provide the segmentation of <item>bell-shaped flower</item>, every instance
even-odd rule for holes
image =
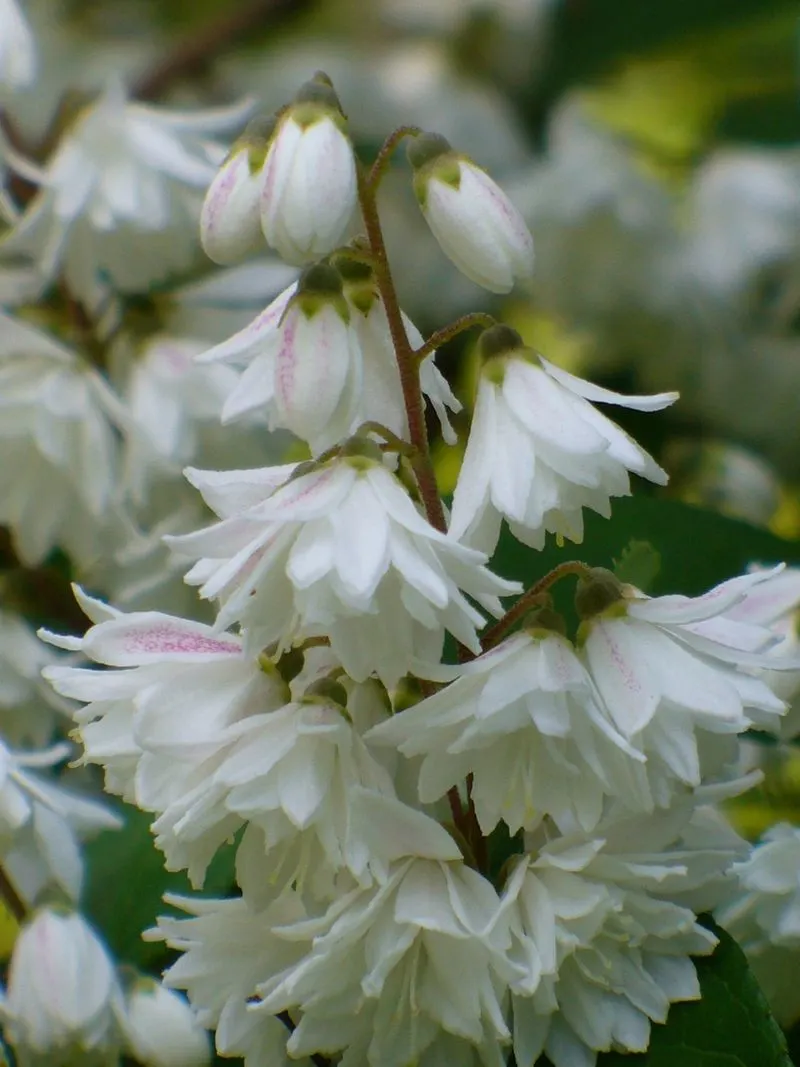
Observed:
[[[33,84],[37,71],[37,59],[35,42],[30,28],[17,0],[0,0],[0,91],[13,93],[28,88]]]
[[[262,188],[261,172],[275,123],[272,119],[267,124],[255,119],[234,144],[207,190],[200,217],[200,236],[203,249],[209,258],[221,265],[234,265],[264,244],[260,221],[260,204]]]
[[[422,134],[409,143],[408,157],[414,169],[414,190],[426,221],[442,250],[461,272],[477,284],[495,293],[508,293],[517,281],[527,281],[533,276],[534,256],[533,239],[523,218],[506,195],[490,177],[470,159],[455,152],[445,138],[436,134]]]
[[[496,596],[519,592],[518,584],[500,579],[485,568],[486,556],[464,546],[434,528],[419,512],[396,476],[387,470],[376,447],[356,440],[338,456],[270,491],[270,468],[263,472],[190,472],[190,478],[223,521],[196,533],[168,539],[174,550],[198,561],[185,578],[200,587],[200,596],[222,602],[216,626],[223,628],[238,620],[246,629],[247,647],[258,649],[279,642],[285,645],[308,636],[326,635],[346,672],[360,682],[374,673],[390,688],[418,662],[439,662],[445,630],[476,652],[480,650],[476,630],[485,618],[464,596],[475,598],[493,613],[502,613]]]
[[[407,756],[423,756],[419,772],[419,800],[432,803],[471,775],[471,797],[483,833],[488,835],[502,818],[513,835],[521,828],[532,829],[547,815],[568,828],[576,824],[590,831],[602,817],[607,796],[619,797],[633,810],[652,809],[641,753],[632,748],[611,724],[606,712],[599,707],[590,679],[568,640],[543,626],[547,619],[542,613],[526,629],[462,668],[456,681],[368,732],[367,743],[394,744]]]
[[[58,692],[86,705],[75,713],[77,736],[83,744],[82,762],[102,765],[106,775],[106,789],[167,820],[173,829],[168,860],[173,867],[187,867],[195,882],[201,882],[208,862],[242,820],[224,807],[224,790],[214,783],[213,773],[251,716],[283,707],[289,695],[285,684],[269,661],[244,656],[241,637],[213,631],[208,625],[155,612],[122,613],[78,592],[79,602],[94,623],[82,638],[66,638],[44,632],[43,637],[55,644],[80,653],[109,670],[61,666],[49,667],[44,674]]]
[[[79,914],[47,908],[36,912],[22,928],[15,943],[9,968],[7,988],[1,1008],[4,1036],[14,1050],[17,1063],[22,1067],[36,1067],[45,1063],[50,1067],[67,1067],[79,1061],[110,1065],[116,1063],[121,1049],[121,1036],[118,1021],[121,993],[108,951],[98,936]]]
[[[143,976],[137,976],[126,991],[120,1021],[128,1054],[145,1067],[206,1067],[211,1058],[211,1047],[208,1033],[199,1023],[190,1006],[181,995],[163,986],[159,981]]]
[[[628,397],[605,390],[559,369],[525,346],[518,334],[507,326],[498,326],[485,331],[480,342],[485,362],[481,371],[472,426],[453,500],[450,534],[490,553],[495,547],[504,517],[516,538],[533,548],[542,548],[548,531],[580,543],[583,537],[583,509],[587,507],[608,518],[611,497],[630,495],[629,471],[658,484],[666,484],[667,474],[627,434],[595,409],[592,402],[608,403],[641,411],[658,411],[678,399],[675,393]]]
[[[696,910],[715,905],[729,880],[730,864],[748,847],[722,821],[709,822],[706,810],[692,800],[656,817],[606,818],[592,834],[579,833],[527,842],[542,847],[515,862],[502,897],[514,942],[509,958],[522,970],[522,978],[512,983],[514,1052],[519,1067],[533,1067],[544,1053],[556,1067],[594,1067],[598,1051],[644,1052],[649,1045],[651,1022],[665,1022],[672,1002],[700,999],[700,988],[691,956],[711,954],[718,939],[696,921]]]
[[[0,314],[0,437],[4,459],[0,471],[0,522],[10,527],[16,552],[27,566],[40,564],[54,547],[62,547],[78,564],[89,564],[99,552],[102,533],[118,501],[116,432],[127,429],[128,421],[124,409],[101,375],[71,350],[47,334],[7,315]]]
[[[344,241],[354,213],[357,197],[356,161],[339,101],[330,82],[324,74],[318,74],[298,91],[294,101],[280,115],[269,145],[261,174],[261,226],[268,245],[276,250],[287,263],[303,266],[335,250]]]
[[[341,277],[333,268],[319,264],[306,269],[297,286],[285,290],[256,320],[229,341],[203,354],[199,362],[250,357],[250,363],[221,409],[224,423],[261,409],[267,417],[271,429],[288,429],[307,442],[315,454],[343,440],[349,433],[360,402],[363,372],[362,353],[349,308],[343,296]]]
[[[752,589],[769,580],[770,572],[749,574],[724,582],[698,598],[676,595],[649,598],[632,587],[622,585],[608,572],[597,568],[579,582],[576,603],[583,620],[579,637],[580,651],[605,707],[618,730],[648,756],[652,777],[654,764],[661,769],[666,784],[671,778],[695,787],[701,779],[701,762],[698,750],[699,733],[736,734],[754,725],[773,729],[786,707],[764,682],[748,673],[755,667],[777,664],[789,670],[798,668],[795,662],[770,659],[767,651],[774,637],[768,627],[732,620],[727,613]]]
[[[0,854],[4,870],[21,898],[31,904],[45,888],[56,888],[77,901],[81,891],[84,871],[80,843],[102,831],[119,829],[122,821],[102,803],[67,788],[42,772],[66,760],[73,753],[70,745],[63,743],[42,751],[14,752],[0,742]]]
[[[377,1067],[397,1067],[422,1061],[423,1052],[446,1033],[473,1045],[483,1063],[494,1067],[503,1063],[502,1048],[511,1039],[504,1014],[507,984],[518,973],[505,956],[511,941],[495,889],[487,879],[461,862],[412,858],[395,861],[385,883],[368,889],[358,889],[334,902],[325,914],[283,927],[279,934],[304,945],[307,952],[297,963],[257,986],[261,1003],[254,1002],[253,1014],[285,1012],[300,1019],[286,1046],[293,1057],[347,1049],[347,1059]]]
[[[197,256],[197,226],[203,192],[213,178],[225,148],[209,138],[239,126],[251,107],[250,103],[216,111],[174,112],[128,100],[122,86],[116,81],[94,102],[81,111],[66,131],[39,178],[41,188],[2,243],[2,253],[32,259],[44,285],[60,273],[71,293],[89,308],[97,308],[110,289],[129,293],[148,291],[153,284],[189,268]]]

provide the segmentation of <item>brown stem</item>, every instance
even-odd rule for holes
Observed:
[[[460,333],[475,326],[480,326],[484,328],[489,328],[497,324],[493,316],[482,312],[475,312],[463,316],[446,326],[434,332],[421,347],[415,350],[414,354],[418,361],[422,362],[428,355]]]
[[[133,95],[143,100],[151,100],[160,96],[176,81],[196,74],[230,47],[288,16],[292,16],[312,0],[249,0],[243,3],[223,6],[223,15],[204,24],[194,34],[179,42],[175,48],[157,61],[151,69],[145,72],[134,86]]]
[[[0,898],[2,898],[7,906],[8,910],[19,923],[23,922],[27,916],[28,908],[9,879],[4,869],[0,866]]]
[[[372,256],[375,277],[385,310],[398,367],[409,429],[409,436],[415,452],[411,460],[428,520],[440,531],[446,532],[446,522],[430,457],[423,398],[419,380],[418,364],[403,323],[401,311],[389,266],[385,243],[376,205],[375,193],[363,171],[359,169],[359,200]]]
[[[556,567],[526,591],[506,614],[483,634],[481,645],[484,652],[496,646],[509,631],[521,620],[534,604],[537,598],[563,577],[570,575],[583,576],[589,571],[588,565],[580,561],[566,561]]]
[[[415,126],[401,126],[394,131],[386,138],[377,155],[369,172],[367,180],[371,190],[375,192],[382,178],[391,156],[404,138],[411,136],[417,136],[422,132],[420,128]]]

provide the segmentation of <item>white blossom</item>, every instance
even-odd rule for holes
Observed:
[[[16,1062],[22,1067],[68,1067],[77,1062],[93,1063],[99,1067],[114,1067],[117,1063],[121,1044],[117,1015],[120,1005],[121,993],[108,951],[97,935],[79,914],[48,908],[36,912],[22,928],[15,943],[9,969],[7,990],[0,1009],[4,1022],[4,1035],[15,1050]]]
[[[7,92],[18,92],[31,86],[37,74],[37,58],[34,37],[17,0],[0,0],[0,87]]]
[[[592,402],[608,403],[643,411],[658,411],[678,399],[675,393],[627,397],[605,390],[559,369],[524,346],[517,332],[500,325],[483,334],[482,345],[487,361],[481,371],[472,426],[453,499],[450,534],[490,552],[495,547],[504,517],[516,538],[533,547],[542,548],[548,532],[579,542],[583,540],[583,509],[587,507],[608,518],[611,497],[630,495],[629,471],[662,485],[667,481],[666,473],[623,431],[594,408]]]
[[[126,428],[125,412],[101,376],[70,349],[43,332],[12,317],[0,314],[0,436],[4,458],[0,471],[0,521],[10,527],[17,553],[26,565],[35,566],[56,546],[63,547],[78,564],[88,565],[100,550],[100,536],[117,502],[117,445],[114,432]]]
[[[653,808],[643,768],[644,756],[624,741],[599,705],[588,675],[567,640],[556,633],[533,629],[516,635],[461,669],[459,678],[450,685],[370,731],[366,741],[397,746],[406,756],[423,755],[419,776],[420,801],[433,802],[470,775],[473,779],[471,796],[482,831],[488,835],[502,818],[512,834],[521,828],[532,829],[546,814],[569,827],[575,822],[590,831],[602,817],[606,796],[622,797],[634,810]]]
[[[489,176],[469,159],[454,152],[445,138],[434,134],[422,134],[410,143],[408,157],[415,169],[414,189],[425,219],[443,251],[464,275],[494,293],[508,293],[517,281],[528,281],[533,274],[534,254],[533,239],[522,217],[505,194]]]
[[[0,734],[7,743],[14,746],[30,743],[41,746],[51,740],[55,728],[68,722],[72,708],[68,702],[59,697],[41,677],[41,672],[44,667],[57,661],[57,656],[37,639],[33,630],[22,618],[7,611],[0,611]]]
[[[122,821],[102,803],[66,788],[58,781],[38,772],[63,762],[72,753],[69,744],[61,743],[44,750],[25,752],[13,751],[0,741],[0,851],[3,867],[20,896],[29,903],[33,903],[43,889],[56,887],[73,900],[78,900],[82,886],[84,870],[80,842],[102,831],[119,829]]]
[[[658,804],[666,804],[676,783],[695,786],[701,781],[702,763],[698,745],[701,732],[718,735],[740,733],[755,724],[773,729],[786,707],[764,682],[745,671],[773,662],[764,651],[774,638],[766,627],[732,620],[727,613],[751,589],[770,578],[768,573],[749,574],[724,582],[698,598],[676,595],[648,598],[631,587],[623,587],[607,572],[594,572],[579,595],[579,606],[584,616],[580,637],[581,653],[605,706],[617,729],[648,756],[651,782]]]
[[[356,164],[352,146],[346,132],[346,122],[334,90],[324,75],[318,75],[300,89],[293,103],[280,115],[269,145],[261,174],[261,226],[267,242],[289,263],[302,265],[334,251],[344,240],[355,210],[357,195]]]
[[[127,1050],[137,1062],[147,1067],[206,1067],[211,1058],[209,1035],[199,1024],[192,1010],[183,997],[150,978],[139,976],[126,991],[120,1020]]]
[[[211,180],[225,148],[207,139],[242,122],[250,103],[226,110],[189,113],[173,112],[128,100],[119,82],[112,82],[96,101],[84,109],[66,131],[40,177],[41,188],[2,244],[3,253],[26,256],[35,262],[44,283],[60,273],[72,293],[88,307],[95,309],[108,289],[137,293],[191,265],[197,253],[197,224],[203,191]]]
[[[483,1063],[498,1067],[503,1063],[502,1048],[511,1038],[504,1015],[505,987],[515,973],[505,954],[510,942],[507,924],[502,920],[496,891],[484,877],[461,863],[413,858],[396,862],[384,884],[365,890],[358,889],[334,902],[324,915],[285,926],[278,933],[305,946],[307,952],[296,964],[259,984],[260,1011],[303,1013],[287,1045],[292,1056],[346,1049],[344,1063],[368,1063],[376,1067],[399,1067],[415,1061],[445,1031],[475,1046]]]
[[[200,236],[203,250],[210,259],[219,264],[234,264],[256,250],[263,241],[260,223],[260,205],[262,186],[260,170],[263,165],[267,147],[267,140],[260,130],[250,129],[234,144],[206,192],[200,218]]]
[[[695,911],[716,903],[724,889],[729,867],[747,845],[691,800],[659,816],[605,820],[593,834],[576,833],[541,841],[542,848],[516,862],[503,895],[515,944],[510,958],[522,969],[524,977],[512,984],[515,1058],[520,1067],[532,1067],[545,1052],[555,1067],[593,1067],[598,1051],[642,1052],[648,1048],[651,1022],[664,1022],[672,1002],[699,999],[700,989],[691,956],[711,954],[718,939],[696,922]]]
[[[418,661],[438,661],[445,629],[477,653],[476,629],[484,618],[466,599],[465,592],[497,614],[501,610],[495,596],[518,591],[518,585],[495,577],[485,567],[486,557],[439,532],[423,518],[395,476],[378,460],[363,453],[338,457],[281,485],[271,470],[233,473],[190,472],[190,478],[222,521],[206,530],[168,540],[177,552],[197,559],[186,580],[200,586],[200,596],[222,602],[216,626],[225,627],[238,620],[246,629],[249,648],[265,647],[277,641],[287,644],[307,636],[325,634],[348,675],[360,682],[374,673],[390,687]]]

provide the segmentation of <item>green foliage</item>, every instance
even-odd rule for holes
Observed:
[[[645,592],[649,591],[661,568],[661,556],[648,541],[632,539],[623,550],[619,558],[613,560],[613,572],[619,581],[632,585]]]
[[[165,871],[163,855],[156,849],[150,830],[151,816],[122,803],[118,808],[126,823],[120,832],[103,834],[86,847],[88,877],[84,900],[84,913],[102,932],[112,952],[122,961],[144,968],[153,968],[164,958],[166,950],[161,942],[142,942],[141,933],[153,925],[157,915],[171,911],[162,902],[163,893],[189,893],[191,888],[185,874]],[[233,885],[233,849],[223,849],[211,863],[203,891],[210,896],[227,894]]]

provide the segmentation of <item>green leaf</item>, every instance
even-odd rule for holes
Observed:
[[[623,550],[619,559],[614,559],[613,571],[615,575],[621,582],[632,585],[645,592],[649,591],[661,568],[661,560],[660,553],[647,541],[632,539]]]
[[[587,512],[584,543],[580,546],[567,543],[560,547],[552,537],[540,553],[519,544],[505,529],[493,561],[493,568],[506,577],[516,578],[528,586],[565,560],[578,558],[591,566],[613,567],[615,559],[624,559],[625,549],[634,541],[647,542],[660,557],[661,566],[648,591],[653,595],[678,592],[696,596],[719,582],[745,571],[749,563],[772,564],[783,561],[800,565],[800,542],[784,540],[765,530],[715,512],[661,497],[638,496],[614,501],[612,518],[608,520]]]
[[[702,920],[721,940],[713,956],[695,960],[702,993],[701,1001],[673,1005],[665,1025],[653,1026],[650,1046],[647,1053],[634,1055],[607,1053],[598,1057],[597,1067],[792,1067],[784,1034],[770,1014],[768,1005],[741,949],[731,937],[708,918]]]
[[[184,873],[169,873],[164,868],[164,856],[156,848],[150,830],[151,816],[128,805],[119,804],[119,812],[125,820],[125,827],[117,833],[104,833],[85,848],[88,872],[84,903],[84,912],[103,934],[111,950],[118,959],[146,969],[151,968],[166,954],[162,943],[141,941],[141,933],[152,926],[157,916],[171,910],[162,903],[165,892],[186,894],[192,891]],[[204,889],[206,895],[226,894],[233,885],[233,850],[229,848],[219,852],[210,866]]]

